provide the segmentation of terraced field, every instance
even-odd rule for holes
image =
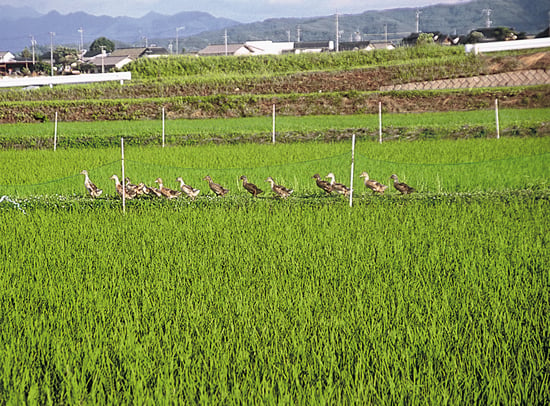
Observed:
[[[172,120],[167,147],[158,146],[160,121],[124,120],[134,107],[119,111],[116,122],[70,122],[89,106],[111,112],[112,105],[129,102],[112,95],[121,89],[92,87],[2,93],[1,112],[21,112],[14,124],[0,124],[3,145],[0,159],[0,404],[270,403],[305,404],[396,403],[421,404],[550,404],[549,384],[550,308],[549,274],[550,182],[547,88],[493,90],[510,98],[538,109],[503,109],[503,136],[496,140],[490,91],[471,92],[486,98],[487,110],[472,107],[450,113],[390,115],[395,134],[388,123],[383,144],[376,140],[376,114],[351,115],[350,105],[367,93],[307,94],[218,96],[217,113],[209,120]],[[202,191],[196,199],[144,197],[121,202],[110,176],[122,174],[120,135],[135,135],[124,151],[125,176],[152,186],[158,177],[175,190],[179,176]],[[269,133],[270,116],[248,117],[236,107],[247,97],[253,105],[283,96],[294,102],[279,120],[281,143],[258,142]],[[353,178],[353,205],[342,195],[328,195],[317,187],[311,175],[331,173],[348,186]],[[453,103],[455,92],[386,95],[388,103],[407,98],[411,106],[423,98]],[[304,99],[324,100],[325,108],[338,115],[301,116]],[[60,146],[54,151],[50,142],[54,107],[62,114]],[[363,172],[390,186],[382,196],[365,188],[359,175]],[[276,198],[265,181],[268,176],[295,191],[288,199]],[[388,178],[394,173],[417,190],[412,195],[399,195]],[[226,197],[216,197],[203,179],[207,174],[231,190]],[[163,75],[132,86],[151,86],[152,94],[176,79]],[[104,192],[98,199],[87,196],[82,168]],[[239,178],[243,174],[265,191],[256,199],[245,191]],[[167,101],[188,105],[172,95],[144,101],[160,107]],[[358,132],[352,173],[350,133]],[[468,133],[464,121],[479,129]],[[318,65],[337,63],[327,58]]]

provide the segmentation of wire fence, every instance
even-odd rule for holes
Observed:
[[[389,178],[392,174],[396,174],[400,180],[410,184],[419,192],[441,193],[450,192],[485,191],[533,188],[547,188],[550,184],[550,153],[528,156],[511,157],[503,159],[455,163],[422,163],[386,161],[372,158],[357,152],[355,156],[354,189],[358,195],[368,192],[359,176],[362,172],[367,172],[370,178],[391,186],[392,182]],[[125,174],[135,184],[142,182],[150,186],[155,186],[155,180],[160,177],[167,188],[178,189],[179,185],[175,178],[182,177],[185,183],[202,190],[201,195],[211,194],[204,178],[207,174],[216,182],[231,190],[230,195],[246,195],[239,178],[245,174],[250,181],[267,190],[270,185],[264,181],[269,175],[278,183],[294,190],[296,195],[309,195],[323,193],[316,185],[313,175],[318,173],[322,178],[331,172],[335,174],[337,182],[349,184],[351,157],[349,152],[338,155],[316,159],[272,165],[227,168],[207,167],[186,167],[176,164],[172,165],[160,164],[131,159],[125,159]],[[0,195],[19,197],[46,195],[85,196],[84,177],[79,172],[71,175],[35,184],[0,185]],[[92,181],[100,188],[104,190],[104,196],[116,196],[114,182],[110,178],[114,173],[121,178],[121,161],[112,161],[93,168],[86,168]],[[396,193],[391,187],[386,193]]]

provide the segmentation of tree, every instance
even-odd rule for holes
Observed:
[[[78,52],[76,49],[60,46],[59,46],[54,49],[53,53],[54,61],[57,63],[65,65],[69,65],[74,62],[78,61]]]
[[[424,46],[433,45],[434,43],[434,37],[432,33],[420,33],[418,37],[416,42],[416,46]]]
[[[21,57],[26,60],[30,60],[32,58],[32,54],[26,46],[23,51],[21,53]]]
[[[478,31],[473,31],[469,33],[466,39],[466,43],[477,43],[482,41],[484,37],[483,33],[482,33]]]
[[[102,47],[104,48],[105,52],[109,53],[113,51],[115,49],[115,45],[113,41],[110,40],[105,37],[101,37],[96,39],[91,43],[87,56],[94,56],[100,54],[102,51]]]

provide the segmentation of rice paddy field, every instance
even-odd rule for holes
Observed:
[[[110,175],[121,175],[121,148],[61,148],[54,150],[0,150],[0,263],[0,403],[76,404],[237,403],[297,404],[547,404],[550,400],[550,292],[550,232],[550,143],[546,137],[493,139],[401,141],[382,143],[359,139],[355,148],[353,206],[344,196],[328,196],[315,185],[312,174],[335,173],[337,181],[350,185],[351,143],[347,141],[256,145],[129,146],[125,150],[125,175],[150,186],[159,175],[166,186],[176,189],[178,176],[202,191],[196,200],[144,198],[127,201],[124,214]],[[367,192],[359,176],[362,171],[390,186],[383,197]],[[295,191],[287,200],[274,199],[265,180],[267,176]],[[389,184],[392,173],[418,190],[416,194],[401,196]],[[225,198],[215,197],[202,179],[206,174],[231,190]],[[105,192],[97,200],[86,196],[81,169]],[[256,200],[240,185],[241,174],[265,190]]]

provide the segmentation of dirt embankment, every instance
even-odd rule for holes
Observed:
[[[161,108],[165,107],[168,118],[201,118],[262,116],[271,114],[272,105],[276,103],[279,114],[292,115],[374,113],[381,101],[385,112],[411,112],[468,110],[490,108],[498,97],[501,107],[518,108],[537,108],[550,106],[550,86],[509,89],[493,88],[489,89],[442,92],[377,92],[383,85],[403,83],[410,74],[404,75],[405,66],[390,67],[334,72],[316,72],[215,84],[205,83],[184,84],[178,83],[144,83],[126,86],[92,90],[75,87],[53,89],[51,95],[47,92],[21,93],[19,103],[1,103],[0,122],[9,123],[52,120],[57,111],[61,121],[159,119]],[[480,64],[474,68],[480,74],[489,74],[531,69],[550,69],[550,51],[538,53],[513,57],[483,57]],[[420,81],[456,77],[464,72],[460,67],[430,66],[418,69],[413,73],[414,81]],[[25,103],[32,100],[39,103]]]

